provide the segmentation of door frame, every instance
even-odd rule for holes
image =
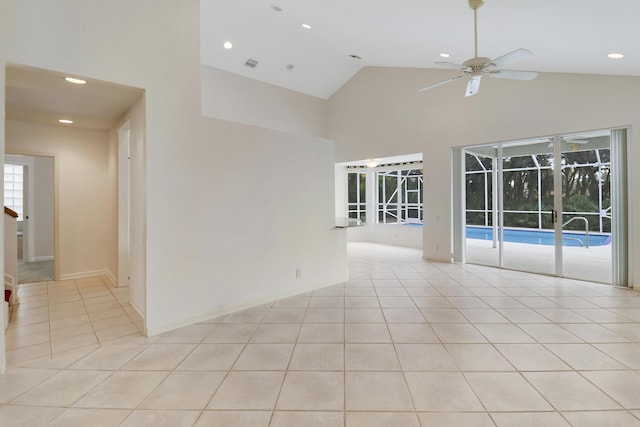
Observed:
[[[465,228],[466,224],[466,197],[465,154],[469,148],[495,146],[495,155],[497,159],[497,171],[491,175],[497,175],[497,212],[494,199],[494,205],[491,210],[494,214],[493,225],[498,224],[498,264],[489,266],[505,269],[513,269],[504,265],[503,258],[504,251],[502,234],[504,229],[503,188],[503,179],[502,152],[503,144],[511,142],[548,139],[553,142],[553,159],[562,159],[562,137],[568,135],[591,133],[595,131],[585,131],[559,134],[546,137],[526,138],[519,140],[452,148],[452,165],[453,169],[452,184],[452,221],[453,261],[467,263]],[[617,218],[612,218],[611,233],[616,235],[612,243],[612,286],[629,286],[630,268],[629,258],[632,254],[626,238],[619,238],[619,230],[628,230],[629,205],[628,200],[628,186],[626,168],[630,160],[625,156],[628,151],[629,127],[618,128],[602,129],[610,133],[611,167],[625,168],[624,176],[611,183],[612,207],[617,204],[613,200],[615,195],[620,201],[617,209],[612,209]],[[562,235],[563,226],[562,213],[563,198],[562,177],[562,167],[553,169],[554,183],[554,209],[560,214],[554,224],[554,264],[553,273],[532,272],[536,274],[543,274],[564,277]],[[614,131],[625,131],[616,137],[621,140],[617,149],[623,153],[614,166]],[[617,190],[612,189],[614,185],[619,186]],[[495,182],[492,190],[496,190]]]
[[[53,181],[54,207],[53,205],[54,243],[54,281],[60,280],[59,276],[60,268],[60,250],[59,227],[59,169],[58,156],[52,153],[36,152],[25,150],[5,150],[5,163],[6,161],[6,155],[26,156],[37,157],[49,157],[53,159]],[[28,208],[31,209],[34,201],[33,180],[34,179],[33,162],[26,164],[29,168],[28,175],[28,198],[27,202],[29,206]],[[30,219],[27,223],[28,232],[29,261],[35,260],[34,236],[33,223]]]
[[[34,164],[32,156],[25,156],[27,158],[15,158],[14,156],[22,156],[24,155],[6,154],[4,161],[5,164],[13,164],[23,166],[23,211],[24,217],[22,223],[23,242],[22,259],[26,262],[31,262],[35,261],[35,250],[33,224],[29,217],[31,212],[31,208],[34,204],[33,195],[33,190],[32,186],[34,181]]]
[[[117,128],[118,150],[118,176],[117,180],[118,196],[118,267],[117,287],[126,287],[130,286],[130,265],[131,241],[130,236],[131,214],[131,160],[130,120],[128,120]]]

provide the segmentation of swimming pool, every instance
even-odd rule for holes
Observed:
[[[504,242],[510,242],[543,245],[547,245],[551,246],[555,244],[553,232],[548,230],[512,229],[504,229]],[[471,239],[492,240],[493,238],[492,228],[488,227],[470,226],[466,226],[466,237]],[[586,245],[585,233],[570,231],[572,232],[563,232],[563,246],[579,246]],[[589,233],[589,246],[599,246],[611,244],[611,234]]]

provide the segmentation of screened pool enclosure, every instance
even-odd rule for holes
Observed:
[[[353,166],[348,167],[347,179],[348,191],[348,217],[352,219],[359,219],[364,222],[384,224],[413,223],[421,223],[423,218],[423,182],[422,161],[416,161],[409,164],[389,164],[366,168]],[[367,194],[372,202],[373,214],[367,215]]]
[[[564,152],[561,160],[563,201],[563,222],[571,221],[563,229],[604,233],[611,233],[610,154],[607,138],[607,148],[598,148],[593,144],[582,147],[575,142],[569,142],[572,151]],[[503,158],[502,176],[504,227],[514,227],[536,229],[553,229],[552,215],[554,210],[554,161],[553,152],[546,153],[511,155]],[[492,158],[470,149],[465,154],[465,162],[466,224],[490,227],[493,223],[493,200],[494,194],[492,174],[497,172]]]
[[[461,196],[454,199],[454,259],[475,263],[622,285],[626,283],[627,234],[626,229],[626,129],[565,135],[454,149],[454,186]]]

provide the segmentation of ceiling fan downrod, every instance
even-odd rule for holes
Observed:
[[[474,37],[475,55],[476,59],[478,57],[477,24],[477,9],[485,4],[483,0],[469,0],[469,4],[470,8],[472,8],[474,12]]]

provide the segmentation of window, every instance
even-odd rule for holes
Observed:
[[[423,174],[421,169],[408,169],[379,172],[377,173],[378,187],[378,223],[385,223],[414,222],[419,223],[423,222],[423,206],[422,199]]]
[[[18,213],[17,221],[23,221],[24,208],[23,205],[23,178],[24,166],[12,164],[4,164],[4,205]]]
[[[348,217],[361,220],[366,223],[366,173],[348,173]]]

